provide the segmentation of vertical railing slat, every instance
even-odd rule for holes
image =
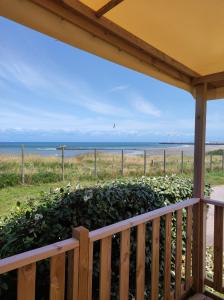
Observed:
[[[159,256],[160,236],[160,218],[157,218],[152,221],[152,255],[151,262],[152,260],[151,273],[151,300],[156,300],[158,299],[159,289]]]
[[[18,273],[17,292],[17,300],[35,300],[35,292],[36,272],[36,264],[34,263],[27,265],[18,269]]]
[[[145,279],[145,224],[141,224],[137,226],[137,248],[136,267],[136,299],[139,300],[144,300]]]
[[[193,222],[193,215],[192,206],[188,206],[190,207],[187,207],[187,215],[186,234],[186,245],[185,264],[185,287],[188,291],[191,286],[191,278],[192,260],[192,236],[193,226],[192,228]]]
[[[88,282],[88,299],[91,300],[92,298],[92,281],[93,265],[93,249],[94,245],[93,242],[90,242],[89,245],[89,274],[88,279],[89,277]]]
[[[176,215],[176,248],[175,267],[175,299],[180,299],[181,295],[181,278],[182,260],[182,210],[177,210]]]
[[[170,300],[171,298],[171,240],[172,220],[172,213],[170,213],[165,216],[165,259],[164,278],[164,299],[166,300]]]
[[[89,230],[81,226],[73,229],[73,237],[79,240],[79,270],[78,291],[78,300],[82,300],[84,299],[89,300],[88,297],[89,292],[88,288],[89,274]]]
[[[215,206],[214,223],[214,280],[215,288],[216,290],[221,292],[222,291],[223,277],[223,241],[224,237],[223,236],[224,232],[223,227],[224,223],[223,216],[223,207]]]
[[[127,300],[128,300],[129,288],[129,270],[130,250],[130,229],[128,229],[121,232],[121,236],[120,255],[120,279],[119,292],[120,298],[118,299]]]
[[[78,298],[78,278],[79,260],[79,248],[77,248],[68,252],[68,269],[67,288],[67,299],[70,300],[77,300]]]
[[[64,300],[65,282],[65,253],[62,253],[55,256],[51,257],[50,270],[50,300]]]
[[[100,260],[100,295],[99,299],[102,300],[108,300],[110,299],[111,287],[111,252],[112,242],[112,238],[110,235],[109,237],[103,238],[101,241]]]

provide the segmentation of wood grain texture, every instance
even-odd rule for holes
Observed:
[[[191,206],[187,208],[186,235],[186,244],[185,263],[185,289],[188,290],[191,288],[191,280],[192,262],[192,239],[193,221],[193,215],[192,206]]]
[[[182,210],[178,210],[176,214],[176,246],[175,265],[175,299],[180,299],[181,297],[182,292],[181,289],[181,278],[182,260]]]
[[[98,17],[99,18],[108,12],[123,1],[125,0],[111,0],[108,2],[98,10],[97,10],[95,14],[97,18]]]
[[[194,159],[194,190],[193,192],[194,196],[203,199],[204,195],[204,186],[205,182],[204,178],[205,174],[205,149],[206,127],[206,119],[207,97],[207,83],[205,83],[196,87],[196,93],[195,126],[195,136]],[[203,293],[205,288],[204,284],[205,274],[205,252],[206,244],[205,246],[206,232],[206,220],[205,205],[201,200],[199,204],[194,206],[193,211],[193,251],[192,255],[193,259],[193,288],[195,292],[199,293]]]
[[[165,259],[164,278],[164,300],[171,300],[171,240],[172,220],[172,213],[170,213],[165,216]]]
[[[35,300],[35,292],[36,272],[36,264],[34,263],[28,265],[18,269],[18,273],[17,290],[17,300]]]
[[[224,222],[223,217],[224,219],[224,213],[223,215],[224,208],[217,206],[215,206],[214,223],[214,279],[215,289],[220,292],[222,292],[223,288],[223,271],[224,273],[223,266],[223,246],[224,232],[223,228]]]
[[[156,300],[158,299],[159,291],[159,256],[160,236],[160,218],[157,218],[153,220],[152,225],[152,257],[151,262],[152,260],[151,273],[151,300]]]
[[[17,269],[27,265],[53,256],[61,253],[77,248],[79,245],[79,241],[76,239],[72,238],[63,241],[48,245],[43,247],[28,251],[3,259],[0,260],[0,274],[8,272],[14,269]]]
[[[169,213],[174,212],[180,209],[199,203],[200,199],[198,198],[191,198],[193,199],[189,199],[164,207],[139,215],[123,221],[107,226],[90,232],[90,240],[92,241],[96,241],[108,236],[111,235],[118,233],[125,230],[136,226],[140,224],[149,222],[156,218],[160,217]],[[0,265],[1,267],[1,263],[0,261]]]
[[[144,223],[137,226],[137,251],[136,256],[137,254],[136,261],[136,300],[144,300],[145,280],[145,234],[146,230],[145,225]]]
[[[112,241],[112,237],[110,236],[101,240],[100,257],[100,295],[99,299],[102,300],[109,300],[111,295],[111,253]]]
[[[126,300],[128,300],[129,292],[129,271],[130,251],[130,229],[128,229],[121,232],[121,236],[120,253],[120,273],[119,292],[119,299]]]
[[[91,242],[89,244],[89,274],[88,279],[89,277],[88,282],[88,299],[91,300],[92,298],[92,282],[93,266],[93,256],[94,244],[95,243]]]
[[[65,282],[65,253],[62,253],[60,254],[51,258],[50,267],[50,300],[64,300]]]
[[[79,248],[75,248],[77,249],[71,250],[68,253],[68,261],[67,280],[67,299],[70,300],[77,300],[78,298],[78,282],[79,258]]]
[[[89,290],[88,290],[89,270],[89,231],[85,228],[81,226],[82,227],[74,228],[73,231],[73,237],[74,237],[79,240],[79,283],[78,296],[78,300],[82,300],[84,299],[88,300],[88,294]]]

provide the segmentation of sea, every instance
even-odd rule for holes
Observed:
[[[92,153],[96,149],[102,152],[121,152],[122,148],[126,153],[130,153],[138,155],[143,153],[143,150],[163,149],[180,146],[180,144],[173,144],[149,142],[0,142],[0,154],[7,154],[20,155],[21,151],[22,144],[24,148],[24,152],[28,154],[32,154],[44,156],[61,156],[61,151],[60,147],[63,146],[65,147],[64,155],[68,157],[71,156],[75,156],[86,153]],[[183,147],[189,144],[182,144]]]

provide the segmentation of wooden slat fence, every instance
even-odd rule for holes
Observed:
[[[213,280],[205,278],[205,284],[211,288],[215,291],[224,294],[224,239],[224,201],[207,199],[203,199],[205,204],[213,205],[214,207],[214,243],[213,247],[214,255],[213,267],[214,265],[213,274]]]
[[[112,269],[113,261],[113,249],[112,245],[114,236],[119,236],[120,241],[118,250],[120,254],[119,285],[117,292],[118,298],[122,300],[129,300],[130,282],[129,280],[132,243],[133,240],[131,234],[132,230],[136,228],[136,276],[135,299],[140,300],[144,299],[146,276],[145,264],[146,256],[146,239],[147,235],[151,234],[151,282],[150,286],[151,294],[151,299],[156,300],[162,294],[165,299],[180,299],[189,292],[192,286],[192,264],[191,260],[192,252],[192,208],[201,200],[197,198],[193,198],[137,216],[90,232],[84,227],[75,228],[73,231],[73,238],[66,240],[47,246],[0,260],[0,274],[2,274],[17,269],[17,299],[22,300],[31,300],[35,299],[36,276],[37,262],[47,259],[50,259],[49,299],[60,300],[64,299],[73,300],[89,300],[93,299],[93,288],[94,254],[94,247],[97,243],[100,244],[99,268],[99,300],[106,300],[111,298],[111,287],[113,283]],[[161,227],[162,221],[165,227],[165,260],[163,274],[161,274],[160,266]],[[176,275],[174,286],[171,286],[171,276],[172,236],[171,231],[176,231],[175,252],[175,258],[174,267]],[[183,225],[186,229],[186,237],[185,266],[182,260]],[[164,286],[162,292],[159,285],[161,280],[161,275],[164,277]],[[185,226],[183,220],[183,212],[187,211]],[[177,217],[174,229],[173,216]],[[149,225],[151,226],[151,231],[148,231]],[[220,260],[220,256],[215,259]]]

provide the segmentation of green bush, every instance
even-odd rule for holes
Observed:
[[[61,180],[61,176],[59,173],[49,172],[39,172],[37,173],[25,174],[25,184],[34,184],[32,185],[46,183],[57,182]],[[14,173],[4,173],[0,174],[0,189],[7,187],[17,186],[17,185],[21,184],[21,175]]]
[[[28,175],[25,176],[25,183],[28,184],[39,184],[46,183],[57,182],[61,180],[61,175],[57,173],[51,172],[38,172],[40,173],[36,173]]]
[[[224,150],[222,149],[215,149],[217,150],[212,150],[206,153],[209,155],[223,155]]]
[[[0,188],[4,188],[10,186],[15,186],[19,184],[21,179],[20,180],[20,176],[17,174],[11,173],[8,173],[4,174],[0,174]]]
[[[81,189],[81,188],[71,192],[69,188],[56,190],[48,194],[43,194],[37,202],[33,200],[22,206],[18,205],[18,209],[8,217],[4,219],[0,229],[0,259],[9,256],[71,237],[71,228],[81,225],[93,230],[134,216],[140,214],[192,197],[192,183],[190,179],[182,178],[175,176],[151,178],[144,177],[130,180],[126,179],[121,179],[89,188]],[[119,235],[113,236],[113,269],[112,277],[113,281],[112,292],[112,299],[116,299],[119,268]],[[132,228],[131,235],[132,253],[131,257],[130,272],[130,298],[134,288],[136,237],[136,230]],[[146,269],[147,275],[146,285],[150,287],[151,241],[151,224],[147,225],[146,246]],[[98,299],[99,255],[99,244],[96,242],[94,254],[94,270],[93,283],[95,295],[94,299]],[[160,243],[160,258],[161,286],[162,284],[162,274],[164,263],[164,242],[165,238],[164,221],[162,218],[161,222]],[[37,299],[45,299],[44,290],[46,293],[46,281],[38,281],[39,285]],[[46,277],[48,265],[44,264],[37,275]],[[2,277],[2,284],[11,286],[12,282],[11,277]],[[2,289],[2,299],[7,299],[8,293],[14,289],[12,287],[7,291]],[[206,193],[208,195],[211,189],[207,186]],[[9,299],[14,299],[11,294]],[[172,236],[175,237],[175,231]]]

